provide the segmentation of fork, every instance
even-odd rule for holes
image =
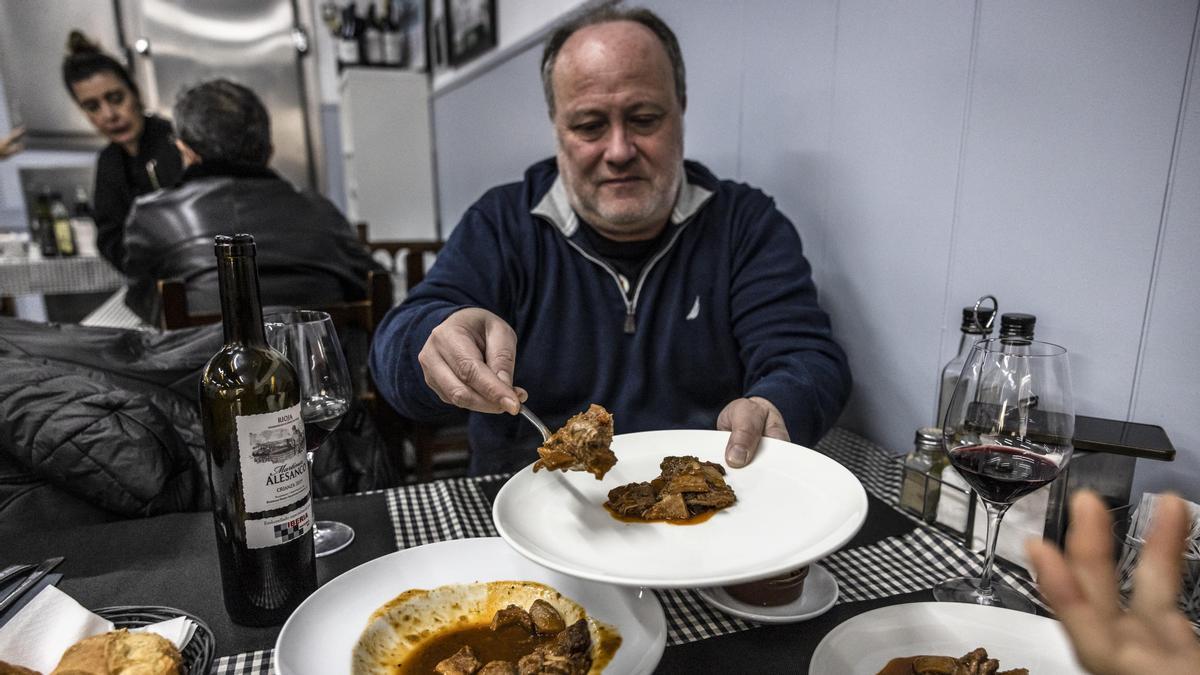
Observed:
[[[523,403],[520,408],[520,413],[539,430],[543,437],[543,442],[549,442],[551,433],[547,426],[526,406]]]

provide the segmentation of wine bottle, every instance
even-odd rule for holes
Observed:
[[[383,65],[384,61],[383,50],[383,26],[377,13],[377,6],[373,0],[368,0],[369,5],[364,23],[363,37],[364,51],[364,64],[371,65]]]
[[[76,238],[71,223],[71,215],[58,192],[51,195],[51,215],[53,234],[57,250],[61,256],[68,257],[76,255]]]
[[[301,412],[299,379],[292,365],[279,353],[270,348],[265,338],[253,236],[245,234],[216,236],[215,242],[225,344],[206,365],[200,380],[200,406],[210,471],[210,484],[225,606],[233,622],[244,625],[265,626],[281,624],[298,604],[316,589],[316,578],[311,507],[311,484]]]
[[[339,67],[358,65],[363,62],[362,50],[361,29],[360,21],[357,15],[355,3],[351,2],[343,9],[337,49]]]
[[[71,217],[71,226],[75,233],[78,255],[86,257],[94,257],[99,255],[96,242],[97,232],[94,218],[86,189],[82,186],[77,186]]]
[[[404,56],[405,36],[402,23],[402,14],[394,0],[388,0],[382,23],[384,29],[383,36],[383,60],[386,65],[397,67],[402,67],[405,61]]]
[[[58,249],[54,233],[54,227],[52,211],[52,195],[49,186],[44,186],[35,201],[34,214],[32,225],[31,251],[38,251],[43,258],[51,258],[58,256]]]

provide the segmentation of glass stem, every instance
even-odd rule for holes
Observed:
[[[980,596],[989,597],[993,594],[992,583],[992,576],[999,529],[1002,518],[1012,503],[996,503],[984,500],[988,521],[988,525],[986,541],[986,558],[977,589]]]

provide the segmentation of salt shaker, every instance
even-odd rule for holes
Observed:
[[[913,450],[905,457],[900,497],[901,507],[926,521],[931,523],[935,521],[941,484],[938,480],[949,462],[943,446],[941,429],[934,427],[923,427],[916,432]]]

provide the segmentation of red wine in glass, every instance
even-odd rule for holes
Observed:
[[[305,403],[302,414],[304,424],[307,450],[312,453],[320,446],[337,427],[350,406],[345,399],[335,398],[327,398]]]
[[[950,452],[950,461],[969,485],[985,500],[1002,503],[1010,503],[1032,492],[1054,480],[1061,470],[1058,464],[1040,453],[1022,448],[991,444],[957,447]]]
[[[997,537],[1004,514],[1013,503],[1058,478],[1071,459],[1074,418],[1069,360],[1066,350],[1057,345],[1010,336],[976,342],[965,363],[944,418],[943,439],[951,464],[982,499],[988,516],[986,555],[980,575],[953,578],[934,585],[934,599],[1034,611],[1035,602],[993,575]]]

